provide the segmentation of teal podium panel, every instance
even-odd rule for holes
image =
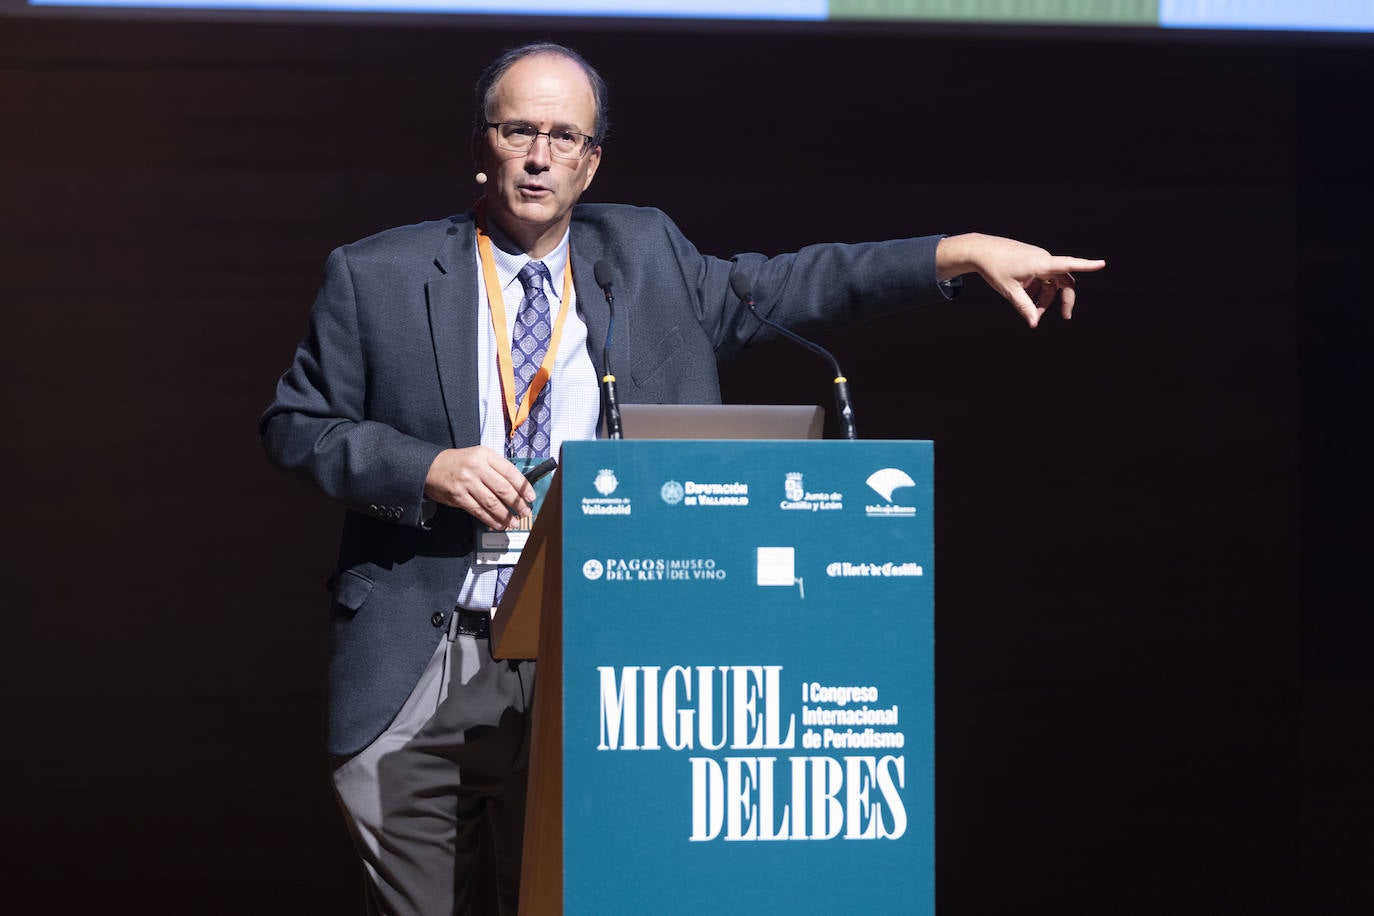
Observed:
[[[933,450],[930,442],[599,442],[566,443],[561,468],[562,552],[563,912],[568,913],[934,913],[934,813]]]

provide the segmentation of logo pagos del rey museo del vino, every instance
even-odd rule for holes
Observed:
[[[727,570],[713,557],[606,557],[586,559],[582,567],[583,574],[588,580],[623,581],[630,582],[721,581],[727,579]]]

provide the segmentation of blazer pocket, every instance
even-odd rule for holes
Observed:
[[[684,341],[678,326],[674,327],[653,345],[640,353],[631,366],[630,375],[634,382],[641,387],[651,382],[661,371],[666,364],[681,353],[684,347]]]
[[[374,586],[374,581],[352,570],[344,570],[335,577],[333,585],[333,596],[336,603],[352,612],[359,610],[366,601]]]

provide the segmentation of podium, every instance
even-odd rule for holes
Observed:
[[[931,443],[904,441],[614,441],[570,442],[492,626],[496,656],[538,659],[521,899],[521,914],[934,912],[934,810],[933,451]]]

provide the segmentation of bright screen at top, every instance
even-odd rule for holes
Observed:
[[[1374,32],[1374,0],[390,0],[120,0],[28,0],[33,7],[86,7],[144,9],[399,13],[713,19],[751,20],[921,22],[1105,26],[1353,32]]]

